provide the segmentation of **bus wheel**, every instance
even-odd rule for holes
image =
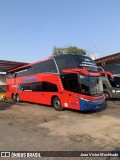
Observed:
[[[19,102],[20,102],[20,98],[18,93],[16,96],[16,101]]]
[[[12,94],[12,99],[15,103],[16,101],[16,95],[14,94]]]
[[[104,92],[105,99],[109,99],[110,98],[110,94],[108,92]]]
[[[56,96],[53,100],[53,108],[54,106],[55,110],[60,111],[64,110],[63,109],[61,105],[60,99],[57,97]]]

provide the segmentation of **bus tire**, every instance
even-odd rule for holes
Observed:
[[[53,100],[53,108],[54,106],[55,110],[60,111],[64,110],[63,109],[62,105],[61,107],[61,102],[59,98],[57,97],[56,96]]]
[[[104,92],[105,99],[110,99],[111,97],[109,92],[105,91]]]
[[[16,100],[19,104],[20,102],[20,98],[19,94],[16,94]]]
[[[15,103],[16,101],[16,96],[13,92],[12,97],[12,99]]]

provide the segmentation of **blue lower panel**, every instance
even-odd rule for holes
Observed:
[[[91,101],[88,101],[80,100],[80,109],[81,111],[90,110],[101,108],[105,106],[106,106],[106,101],[99,103],[101,102],[96,103]]]

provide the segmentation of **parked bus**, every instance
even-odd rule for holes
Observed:
[[[103,107],[105,104],[105,100],[103,92],[103,88],[100,73],[98,73],[98,69],[94,61],[90,57],[79,55],[67,54],[57,56],[41,61],[34,63],[21,67],[8,71],[6,83],[7,87],[6,93],[8,98],[12,98],[12,100],[17,102],[24,101],[31,102],[48,105],[52,105],[56,110],[60,111],[65,108],[69,108],[77,110],[83,110],[81,111],[95,109]]]
[[[110,72],[114,75],[116,76],[120,76],[120,64],[107,64],[109,65],[102,66],[102,70]]]
[[[98,69],[101,75],[102,79],[104,94],[106,99],[115,98],[120,99],[120,73],[119,75],[120,71],[120,65],[115,65],[115,66],[113,65],[108,66],[110,67],[106,66],[102,68],[103,67],[98,67]],[[107,71],[112,71],[110,72]],[[117,67],[117,71],[116,69]]]

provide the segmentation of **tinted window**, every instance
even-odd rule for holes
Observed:
[[[57,73],[57,70],[55,65],[54,60],[49,60],[36,64],[33,65],[23,69],[16,72],[16,77],[27,76],[28,75],[40,73],[49,72],[53,73]]]
[[[54,57],[58,66],[59,69],[62,74],[61,70],[63,69],[78,68],[83,68],[91,72],[98,72],[98,71],[97,67],[95,63],[91,58],[86,56],[78,55],[70,54],[72,55],[68,54],[64,54],[64,55]]]
[[[119,64],[117,65],[110,65],[102,66],[102,68],[106,71],[110,72],[114,74],[120,74],[120,65]]]
[[[28,75],[28,70],[26,69],[22,70],[21,70],[17,72],[16,73],[16,77],[19,77]]]
[[[42,89],[43,91],[52,92],[57,92],[58,90],[57,85],[47,82],[43,82],[42,85]]]
[[[109,77],[109,80],[111,84],[112,87],[115,87],[120,88],[120,77],[114,77],[114,80],[111,80]]]
[[[56,73],[57,71],[55,64],[53,60],[50,60],[36,64],[32,66],[31,65],[31,69],[30,67],[28,71],[29,73],[30,74],[42,73],[47,72]]]
[[[80,91],[79,90],[79,86],[78,79],[77,75],[73,74],[71,74],[67,75],[61,76],[61,78],[64,89],[69,91],[79,93]]]
[[[76,65],[72,55],[62,55],[60,56],[56,56],[55,59],[58,66],[60,73],[62,69],[76,68]]]
[[[19,84],[19,90],[23,90],[21,91],[27,90],[36,91],[51,92],[57,92],[58,90],[57,85],[47,82],[32,82],[34,83],[29,83]]]
[[[50,61],[46,61],[42,63],[41,62],[42,72],[49,72],[56,73],[57,71],[55,64],[53,60],[48,60]]]

